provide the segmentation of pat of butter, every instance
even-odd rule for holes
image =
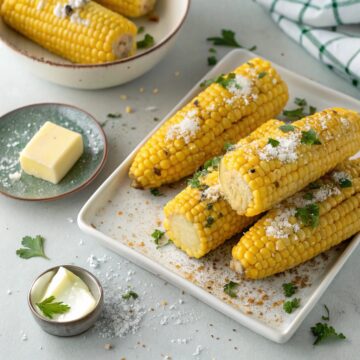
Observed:
[[[83,153],[83,140],[80,134],[62,127],[50,122],[46,122],[34,136],[20,154],[20,162],[22,170],[26,173],[55,184],[59,183],[65,175],[66,175]]]
[[[57,272],[52,278],[41,301],[45,300],[51,296],[54,296],[56,302],[62,302],[70,307],[69,311],[63,314],[53,314],[53,320],[58,321],[69,321],[81,318],[92,311],[96,307],[96,302],[88,287],[83,280],[70,271],[63,267],[60,267]],[[41,314],[40,309],[39,312]]]

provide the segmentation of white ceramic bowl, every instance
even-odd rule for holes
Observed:
[[[130,81],[144,74],[157,64],[167,53],[175,43],[177,34],[185,21],[190,5],[190,0],[157,0],[156,13],[159,17],[159,22],[148,21],[146,17],[135,21],[138,26],[145,26],[145,32],[137,36],[142,39],[145,33],[151,34],[155,39],[155,45],[147,50],[139,51],[132,57],[104,64],[90,65],[73,64],[49,52],[11,29],[0,19],[0,38],[11,56],[22,67],[40,78],[65,86],[82,89],[98,89],[116,86]]]

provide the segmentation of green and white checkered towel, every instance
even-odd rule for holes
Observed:
[[[350,80],[354,86],[360,87],[360,0],[254,0],[269,10],[274,20],[286,34],[297,42],[311,54],[337,73]]]

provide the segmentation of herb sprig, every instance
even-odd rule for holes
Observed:
[[[287,297],[292,297],[290,296],[294,295],[297,290],[298,289],[296,285],[291,282],[289,283],[284,283],[282,286],[284,291],[284,295]]]
[[[151,235],[151,236],[154,240],[154,243],[158,246],[156,247],[157,249],[159,248],[167,245],[171,243],[172,242],[169,238],[167,241],[162,241],[165,234],[166,233],[158,229],[155,229]]]
[[[146,33],[143,40],[137,41],[137,48],[140,49],[144,49],[152,47],[155,43],[154,37],[151,35],[147,33],[147,35]]]
[[[131,290],[128,291],[128,292],[122,295],[122,298],[126,300],[129,300],[131,298],[136,299],[140,296],[137,293]]]
[[[54,296],[50,296],[42,301],[42,302],[36,304],[45,316],[51,319],[53,319],[53,315],[58,314],[63,314],[69,311],[72,308],[68,305],[61,302],[54,302],[55,298]]]
[[[306,207],[298,208],[297,207],[296,212],[295,214],[296,218],[300,219],[302,223],[306,226],[309,226],[313,228],[317,227],[319,223],[320,210],[318,204],[314,203],[315,204],[311,204],[304,206]]]
[[[294,298],[294,299],[287,301],[283,304],[283,308],[285,312],[290,314],[291,313],[296,309],[300,307],[300,299],[298,298]]]
[[[235,282],[231,281],[230,282],[224,285],[224,292],[232,298],[236,298],[237,296],[237,291],[236,291],[239,284]]]
[[[239,48],[243,48],[244,47],[240,44],[239,44],[235,37],[235,32],[231,30],[227,29],[222,29],[221,32],[220,36],[216,36],[207,38],[207,41],[209,41],[213,43],[213,45],[219,46],[223,46]],[[256,46],[252,46],[249,50],[250,51],[255,51],[257,47]]]
[[[342,340],[347,338],[346,337],[343,333],[337,333],[335,329],[331,326],[325,323],[316,323],[316,325],[310,328],[312,333],[316,338],[313,344],[314,345],[316,345],[328,338],[333,338]]]
[[[161,191],[157,188],[151,188],[150,191],[151,195],[152,195],[156,197],[164,196],[163,192],[162,194]]]
[[[316,107],[309,105],[308,110],[306,110],[308,104],[306,100],[306,99],[299,98],[295,98],[294,103],[299,106],[298,108],[291,110],[285,110],[283,111],[283,115],[289,119],[290,121],[294,121],[313,114],[317,111]]]
[[[34,257],[42,257],[46,259],[50,259],[45,255],[44,248],[44,243],[45,239],[42,236],[38,235],[36,237],[24,236],[21,243],[24,247],[17,250],[16,249],[16,254],[20,257],[24,259],[28,259]]]
[[[301,143],[309,145],[321,145],[321,141],[318,139],[317,134],[313,129],[311,129],[307,131],[302,131]]]

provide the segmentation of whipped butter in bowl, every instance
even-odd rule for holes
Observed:
[[[33,284],[30,291],[28,300],[30,308],[35,319],[43,329],[45,331],[51,334],[59,336],[72,336],[77,335],[85,331],[94,324],[101,312],[103,304],[103,290],[98,280],[88,271],[79,267],[70,265],[65,265],[49,269],[38,277]]]

